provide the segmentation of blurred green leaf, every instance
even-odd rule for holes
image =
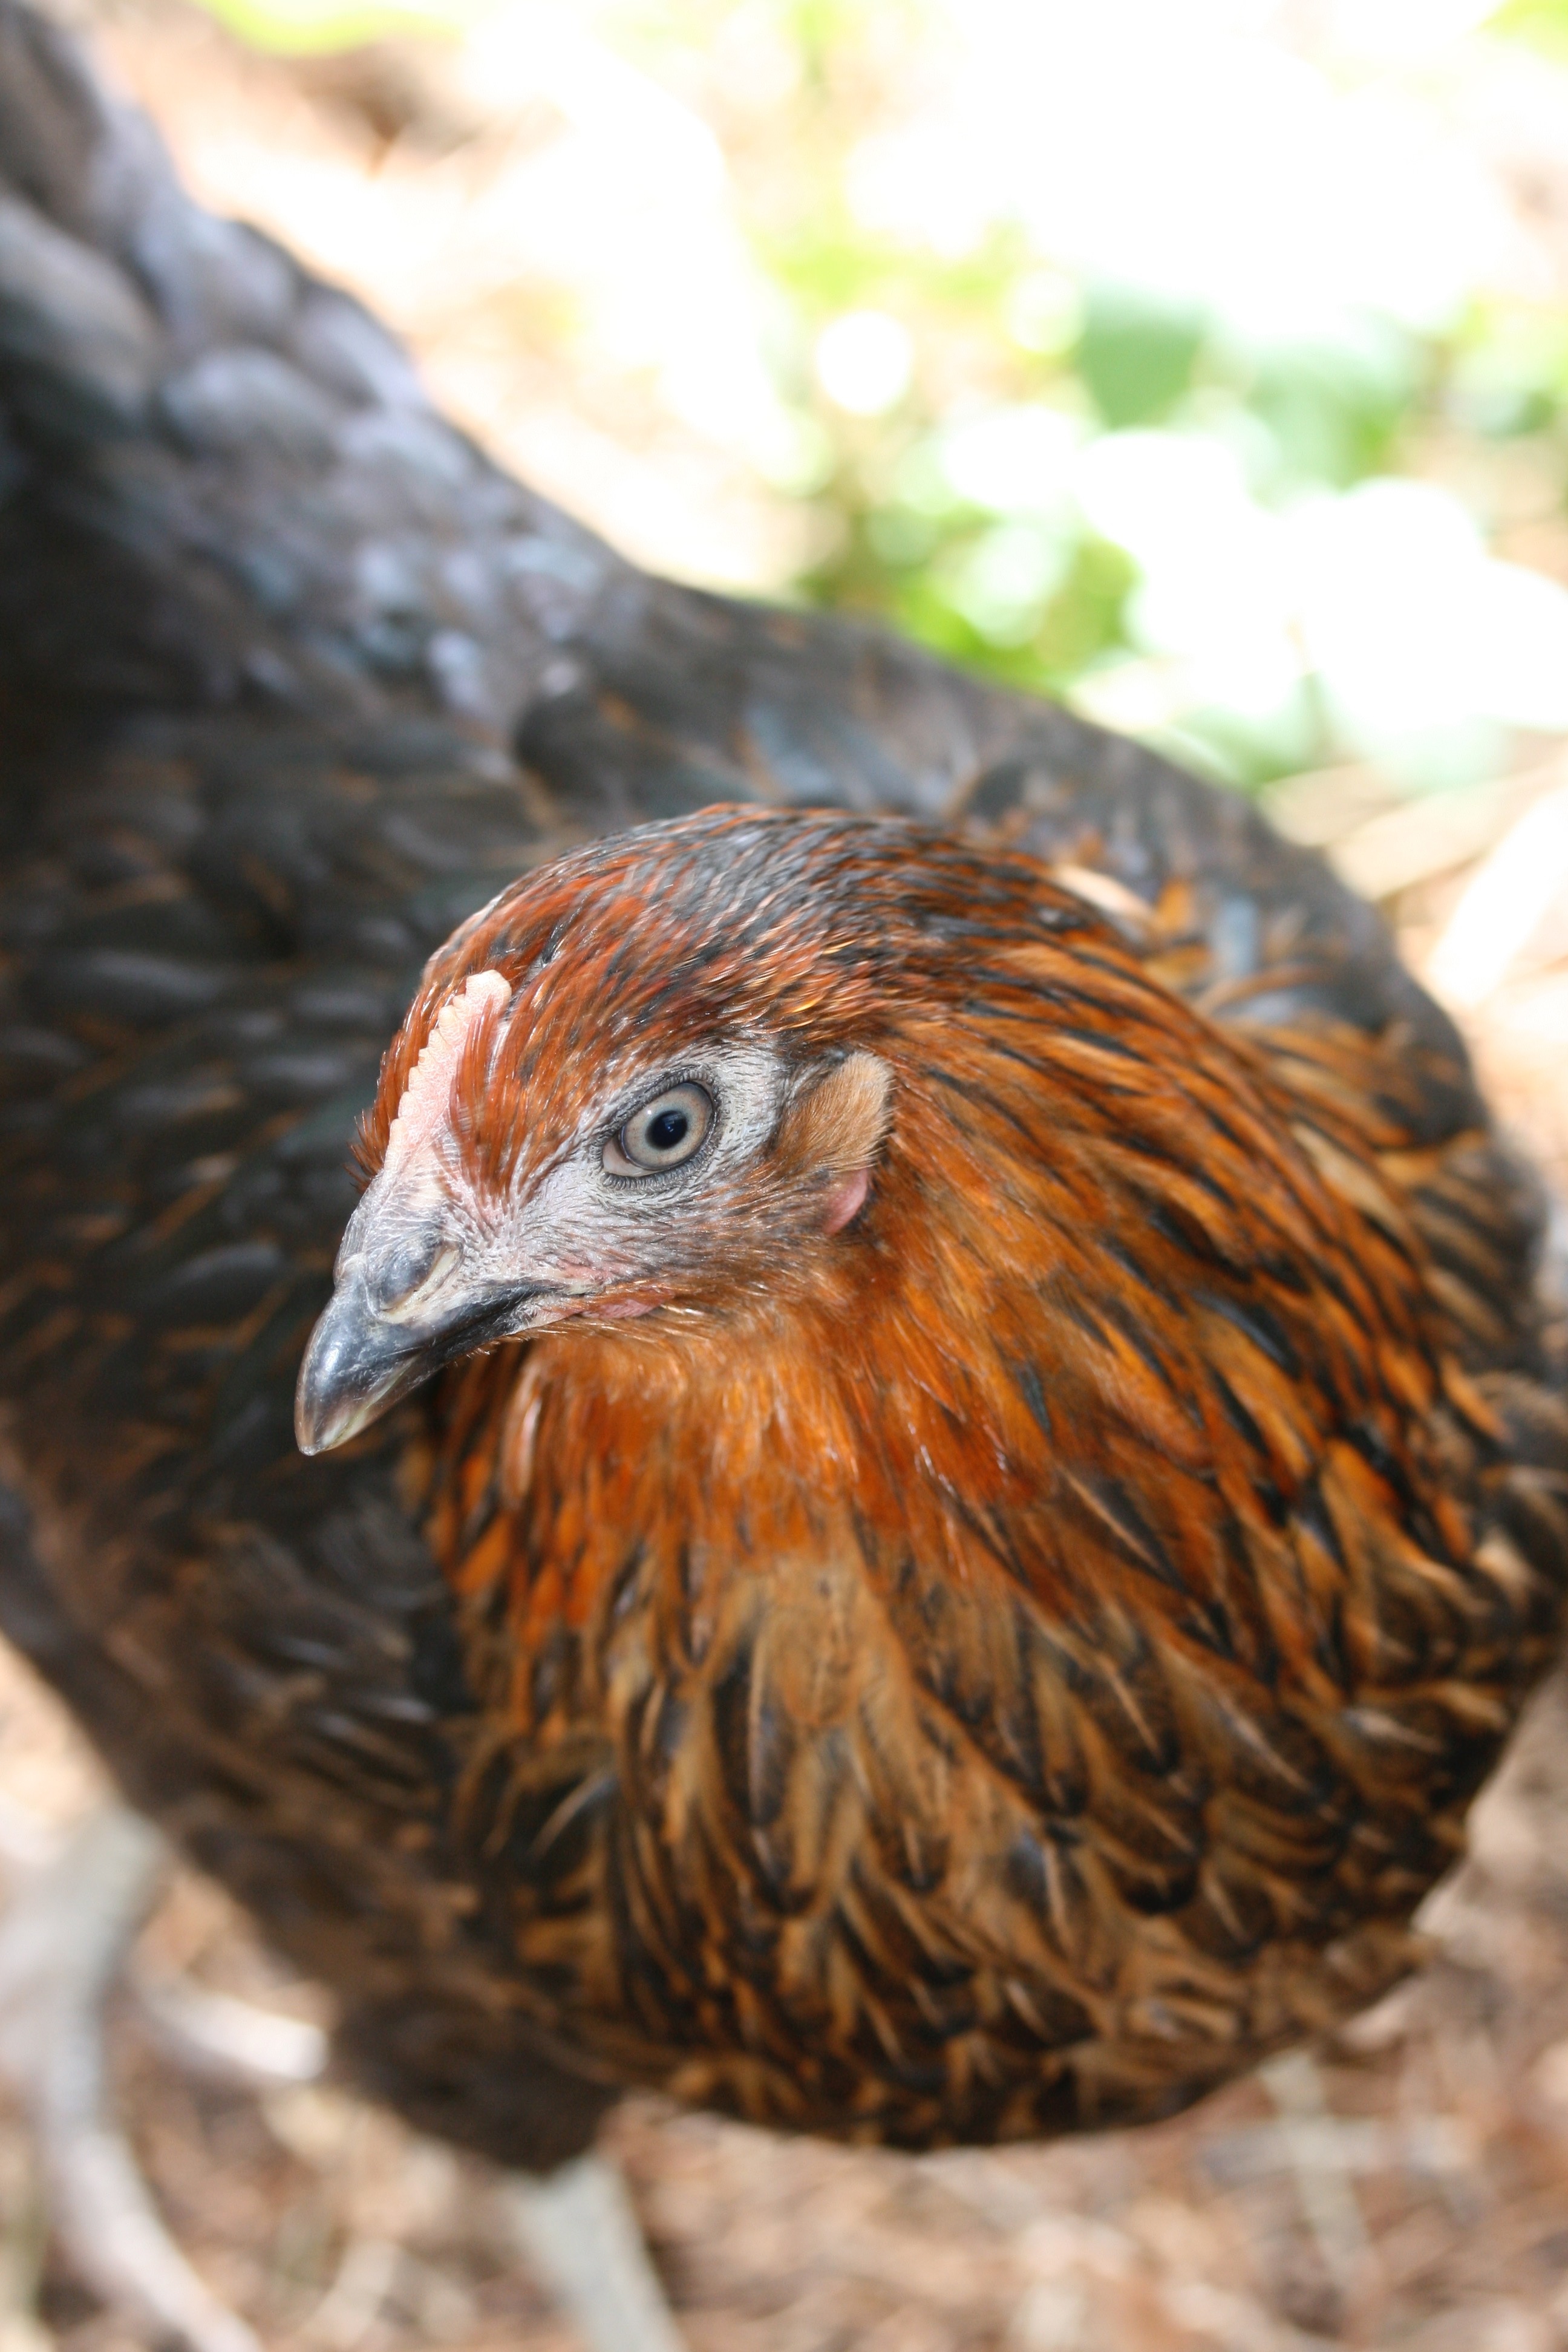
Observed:
[[[1272,344],[1258,354],[1247,404],[1272,434],[1284,477],[1293,484],[1322,483],[1343,488],[1385,467],[1403,422],[1421,384],[1422,364],[1409,340],[1389,321],[1363,315],[1342,320],[1340,334]]]
[[[1196,307],[1142,288],[1101,281],[1088,288],[1075,364],[1103,419],[1113,429],[1162,421],[1189,388],[1205,337],[1205,319]]]

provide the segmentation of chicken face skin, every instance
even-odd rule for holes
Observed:
[[[1459,1847],[1462,1813],[1557,1625],[1562,1541],[1519,1513],[1497,1399],[1464,1369],[1463,1301],[1436,1265],[1429,1230],[1458,1212],[1447,1160],[1423,1150],[1407,1045],[1317,1027],[1224,1034],[1167,987],[1153,959],[1030,860],[896,824],[744,813],[710,815],[597,845],[506,891],[438,955],[388,1061],[365,1139],[367,1189],[321,1329],[401,1368],[369,1401],[313,1347],[300,1385],[306,1434],[338,1443],[410,1381],[451,1360],[423,1475],[426,1521],[459,1601],[485,1723],[455,1811],[537,2018],[617,2073],[765,2120],[903,2140],[1006,2137],[1167,2112],[1257,2056],[1360,2005],[1409,1965],[1408,1914]],[[635,1115],[688,1087],[713,1105],[710,1136],[674,1171],[619,1178],[605,1163]]]

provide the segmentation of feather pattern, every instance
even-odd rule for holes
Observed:
[[[727,1202],[716,1278],[686,1283],[674,1312],[621,1329],[553,1334],[452,1374],[452,1435],[433,1451],[428,1528],[461,1602],[490,1735],[458,1810],[526,1969],[539,1937],[541,2015],[626,2074],[765,2120],[927,2144],[1153,2115],[1367,1998],[1409,1965],[1408,1912],[1458,1849],[1464,1805],[1556,1632],[1563,1528],[1521,1547],[1502,1399],[1427,1282],[1398,1064],[1332,1033],[1224,1030],[1160,982],[1157,963],[1031,862],[901,826],[722,815],[585,854],[501,898],[439,960],[390,1064],[384,1101],[455,971],[499,969],[533,1005],[533,1023],[470,1077],[469,1154],[513,1185],[520,1104],[540,1150],[626,1028],[656,1064],[715,1023],[763,1026],[803,1056],[869,1047],[893,1070],[893,1122],[868,1207],[843,1243],[796,1252],[768,1192],[747,1219]],[[524,1791],[553,1751],[582,1755],[584,1798],[536,1827]],[[1358,1055],[1359,1093],[1322,1083],[1334,1047]],[[493,1465],[481,1509],[468,1496],[475,1456]],[[574,1926],[559,1916],[569,1853]]]

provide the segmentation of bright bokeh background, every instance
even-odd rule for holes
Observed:
[[[1537,0],[452,0],[384,11],[331,0],[223,0],[223,14],[255,41],[319,54],[301,86],[359,103],[378,147],[368,175],[300,141],[291,161],[271,143],[268,205],[295,241],[363,282],[434,356],[439,388],[512,457],[642,558],[695,578],[875,612],[947,653],[1162,740],[1239,784],[1369,760],[1395,792],[1474,786],[1568,733],[1568,5]],[[376,32],[398,36],[356,61],[321,55]],[[244,199],[243,156],[208,172]]]

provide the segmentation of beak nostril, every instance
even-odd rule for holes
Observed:
[[[396,1324],[413,1320],[426,1315],[449,1286],[461,1263],[461,1252],[451,1243],[440,1248],[427,1267],[400,1293],[379,1307],[381,1319]]]

